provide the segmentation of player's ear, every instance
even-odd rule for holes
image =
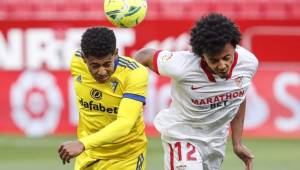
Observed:
[[[114,54],[115,55],[119,54],[118,53],[118,48],[116,48]]]

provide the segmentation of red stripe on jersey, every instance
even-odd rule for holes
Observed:
[[[232,75],[232,72],[237,63],[238,57],[238,53],[236,52],[235,51],[234,60],[232,64],[228,75],[226,79],[230,79]]]
[[[174,151],[171,144],[168,144],[170,151],[170,170],[174,170]]]
[[[158,56],[161,51],[160,49],[158,52],[157,50],[154,54],[152,64],[153,62],[153,68],[154,70],[153,71],[157,73],[158,74],[159,74],[157,62]]]
[[[204,56],[203,58],[202,56],[200,65],[202,69],[203,69],[207,76],[209,81],[216,82],[216,81],[211,72],[207,69],[207,65],[204,59]]]

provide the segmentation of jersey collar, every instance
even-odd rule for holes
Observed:
[[[114,71],[115,71],[118,65],[119,61],[119,55],[117,55],[114,61]]]
[[[201,58],[201,60],[200,65],[203,70],[205,73],[209,81],[214,82],[216,82],[215,79],[212,74],[208,69],[207,63],[205,62],[204,58]]]
[[[202,68],[206,75],[209,81],[213,82],[217,82],[216,81],[213,75],[209,69],[208,71],[208,66],[205,60],[202,58],[200,63],[200,67]],[[236,51],[234,55],[234,60],[232,64],[227,77],[226,80],[230,79],[232,75],[232,72],[237,63],[238,58],[238,54]]]

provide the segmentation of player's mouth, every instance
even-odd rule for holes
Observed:
[[[110,77],[109,75],[101,76],[97,76],[99,75],[95,76],[95,79],[99,82],[103,82],[107,81]]]
[[[216,73],[223,75],[229,73],[226,71],[227,72],[222,71],[221,73],[220,71]]]
[[[216,73],[221,77],[227,77],[228,73],[228,69],[227,71],[217,71]]]

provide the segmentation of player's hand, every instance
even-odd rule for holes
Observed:
[[[234,151],[237,156],[242,160],[243,160],[244,163],[246,167],[246,170],[252,170],[253,168],[253,164],[252,160],[254,159],[254,156],[246,146],[242,145],[236,145],[238,146],[234,146]]]
[[[68,163],[71,161],[69,160],[77,156],[85,150],[84,146],[81,142],[77,141],[68,141],[61,144],[58,150],[59,155],[63,162],[63,164]]]

